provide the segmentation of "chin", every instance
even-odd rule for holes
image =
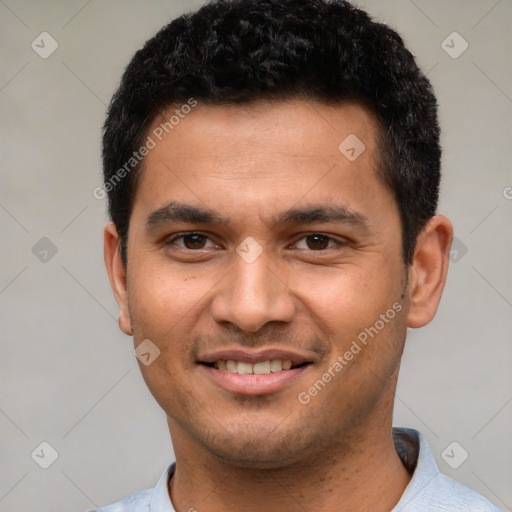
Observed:
[[[242,425],[232,426],[214,436],[211,431],[207,439],[202,439],[203,447],[220,460],[235,467],[247,469],[277,469],[292,465],[301,461],[306,457],[312,447],[316,444],[315,440],[309,440],[305,438],[303,432],[297,429],[283,431],[280,427],[281,425],[258,425],[254,424],[248,425]]]
[[[233,446],[226,450],[227,446],[220,448],[209,446],[210,452],[225,463],[238,468],[251,470],[278,469],[290,466],[302,460],[304,456],[304,452],[295,450],[283,450],[282,445],[273,447],[266,446],[264,450],[261,449],[261,444],[257,449],[251,442],[251,448],[246,447]]]

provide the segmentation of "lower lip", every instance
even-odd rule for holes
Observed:
[[[245,395],[262,395],[276,392],[295,381],[311,365],[306,365],[296,368],[262,375],[248,374],[243,375],[226,371],[203,365],[198,365],[217,385],[230,392]]]

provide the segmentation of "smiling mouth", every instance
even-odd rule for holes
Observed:
[[[242,375],[262,375],[283,372],[293,369],[299,368],[310,364],[312,363],[306,362],[297,364],[293,364],[291,360],[286,360],[274,359],[272,360],[262,361],[255,363],[246,362],[231,360],[219,360],[211,363],[205,362],[201,362],[202,365],[212,368],[230,373]]]

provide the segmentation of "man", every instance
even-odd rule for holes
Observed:
[[[104,129],[104,177],[112,222],[105,227],[105,263],[120,311],[119,327],[134,340],[141,371],[150,390],[166,414],[177,461],[166,468],[155,488],[136,493],[101,510],[106,512],[231,511],[493,511],[500,510],[482,496],[440,474],[426,440],[416,430],[392,428],[393,399],[407,327],[424,327],[435,315],[446,279],[452,230],[449,220],[436,212],[440,175],[440,153],[436,101],[429,83],[395,31],[370,20],[367,14],[342,1],[312,0],[239,0],[214,2],[167,25],[134,56],[111,103]]]

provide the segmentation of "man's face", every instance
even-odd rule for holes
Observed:
[[[216,456],[244,466],[277,467],[335,442],[347,442],[357,429],[380,428],[389,410],[406,330],[405,268],[401,256],[401,230],[398,210],[392,195],[376,175],[380,157],[376,146],[377,128],[373,116],[356,103],[331,106],[299,100],[243,106],[198,106],[148,153],[137,190],[128,235],[127,300],[136,345],[149,338],[161,353],[149,366],[140,365],[145,381],[168,417],[172,434],[204,448]],[[148,134],[172,113],[154,121]]]

